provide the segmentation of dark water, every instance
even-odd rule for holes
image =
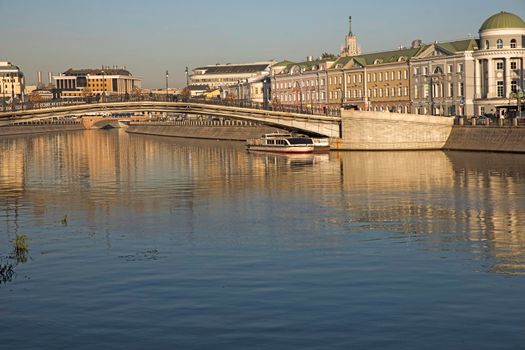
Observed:
[[[243,144],[184,140],[129,135],[115,131],[92,131],[0,139],[0,263],[12,266],[11,274],[0,280],[0,348],[246,349],[525,349],[525,155],[425,152],[391,153],[335,153],[311,157],[289,157],[244,153]],[[15,255],[13,242],[17,235],[27,237],[28,250]]]

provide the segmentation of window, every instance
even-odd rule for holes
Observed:
[[[497,42],[497,49],[503,49],[503,43],[502,39],[498,39]]]
[[[511,90],[514,94],[515,93],[519,90],[517,88],[518,84],[518,81],[514,80],[512,80],[511,83]]]
[[[449,74],[453,72],[453,65],[448,65],[447,68],[447,73],[449,73]]]
[[[502,81],[498,81],[497,84],[497,96],[500,97],[504,97],[504,82]]]
[[[460,73],[462,73],[464,70],[464,66],[461,62],[460,64],[459,62],[457,72]]]
[[[377,88],[374,88],[373,92],[373,96],[374,98],[377,97]]]
[[[409,71],[405,70],[403,72],[403,79],[406,80],[408,79],[408,72]]]
[[[385,72],[385,81],[389,81],[389,77],[388,72]]]
[[[455,84],[451,83],[449,85],[448,97],[453,97],[454,95],[454,85]]]
[[[342,76],[339,76],[339,83],[341,86],[342,82]]]
[[[402,87],[399,87],[398,90],[398,96],[401,97],[403,92],[402,89]]]
[[[497,61],[496,65],[496,69],[498,70],[502,70],[504,69],[504,65],[503,61]]]
[[[510,42],[510,48],[515,48],[517,47],[517,43],[516,39],[512,39]]]
[[[385,88],[385,96],[388,97],[389,97],[389,89],[387,88]]]
[[[465,95],[464,86],[464,82],[463,84],[462,82],[458,84],[458,90],[459,96],[464,97]]]
[[[383,90],[381,87],[379,90],[379,97],[383,97]]]
[[[487,50],[490,49],[490,45],[488,40],[486,40],[485,45],[485,47]]]
[[[407,96],[408,96],[408,87],[404,87],[404,95]]]
[[[517,63],[516,61],[512,61],[510,65],[512,70],[516,70],[517,68]]]
[[[358,82],[361,83],[362,83],[362,76],[360,73],[358,77]]]
[[[369,72],[367,75],[367,81],[370,82],[371,80],[371,75]]]
[[[332,77],[329,77],[329,85],[332,85]]]
[[[414,67],[414,73],[415,75],[419,75],[420,74],[420,70],[417,66],[415,69]]]
[[[395,72],[391,72],[391,80],[395,80]]]
[[[397,96],[395,94],[395,88],[392,88],[391,91],[392,95],[391,93],[392,97],[393,97]]]
[[[353,83],[356,84],[356,75],[353,75]]]
[[[379,73],[379,81],[382,82],[383,80],[383,74],[381,73]]]
[[[397,74],[397,79],[400,80],[401,80],[401,71],[398,71]]]
[[[428,75],[428,67],[423,67],[423,75]]]
[[[377,75],[375,72],[373,75],[373,81],[376,82],[377,80]]]
[[[418,86],[416,84],[414,87],[414,96],[416,99],[419,98],[418,90]]]

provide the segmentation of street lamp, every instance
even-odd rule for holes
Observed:
[[[15,109],[14,88],[14,73],[11,73],[11,99],[12,111],[16,110]]]
[[[190,87],[189,86],[189,71],[187,66],[185,67],[186,83],[186,88]]]
[[[105,76],[105,72],[106,71],[102,70],[103,82],[103,89],[102,102],[105,102],[106,92],[106,85]]]
[[[166,70],[166,100],[168,100],[168,82],[169,74],[168,70]]]
[[[2,81],[1,85],[2,91],[2,105],[3,111],[4,113],[6,109],[5,98],[5,73],[2,73]]]

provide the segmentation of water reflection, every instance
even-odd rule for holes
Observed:
[[[386,236],[401,233],[419,242],[424,249],[445,251],[462,250],[481,256],[489,271],[514,274],[525,272],[525,158],[521,155],[503,155],[449,152],[340,153],[288,156],[265,154],[247,154],[242,143],[188,140],[128,135],[121,131],[88,131],[80,132],[0,139],[0,223],[7,233],[0,240],[5,241],[19,233],[21,225],[47,225],[52,217],[57,223],[77,220],[77,226],[87,226],[89,232],[107,232],[118,214],[124,217],[130,226],[166,229],[158,225],[175,225],[170,220],[178,213],[176,225],[192,233],[197,222],[204,220],[195,208],[215,208],[240,198],[263,196],[277,201],[265,205],[281,206],[288,198],[300,196],[318,210],[324,223],[334,226],[342,232],[355,233],[384,232]],[[304,213],[304,221],[312,216]]]

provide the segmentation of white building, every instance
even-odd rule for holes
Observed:
[[[270,74],[270,69],[277,61],[264,61],[260,62],[237,64],[218,64],[195,68],[190,76],[190,91],[192,85],[197,86],[208,86],[208,90],[219,89],[223,92],[223,98],[226,92],[228,92],[237,99],[249,100],[255,102],[264,102],[264,96],[270,95],[266,92],[266,79]]]
[[[0,100],[2,103],[10,103],[10,101],[15,100],[21,101],[24,100],[25,83],[25,79],[24,75],[18,66],[13,65],[12,63],[5,61],[0,61]]]
[[[517,103],[515,96],[519,90],[523,91],[525,85],[524,76],[525,42],[525,23],[519,16],[506,12],[501,12],[490,17],[484,22],[479,31],[480,38],[479,45],[479,50],[473,53],[475,73],[475,96],[474,103],[476,116],[488,113],[503,117],[516,113]]]

